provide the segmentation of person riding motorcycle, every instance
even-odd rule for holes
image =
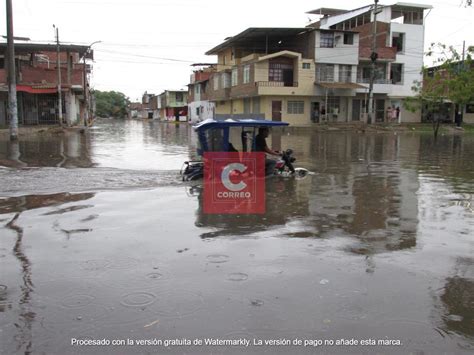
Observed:
[[[258,133],[255,137],[255,147],[254,152],[263,152],[275,156],[281,156],[281,153],[273,150],[269,148],[266,142],[266,138],[269,136],[269,131],[268,127],[260,127]],[[265,158],[265,171],[266,175],[271,174],[274,170],[276,164],[276,160],[272,159]]]

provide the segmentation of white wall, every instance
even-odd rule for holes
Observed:
[[[395,63],[403,63],[403,85],[392,85],[392,91],[389,96],[401,97],[413,96],[414,94],[411,88],[416,80],[420,81],[422,80],[422,76],[421,72],[423,64],[424,38],[424,26],[407,24],[391,23],[391,36],[393,32],[404,33],[405,36],[403,53],[397,53]]]
[[[354,33],[354,43],[351,45],[343,45],[343,32],[335,31],[335,36],[341,36],[339,40],[335,40],[335,48],[320,48],[320,31],[317,31],[315,37],[315,63],[342,64],[349,64],[356,65],[358,64],[359,44],[359,38],[358,34]]]
[[[213,102],[205,101],[194,101],[188,104],[188,113],[190,121],[190,122],[194,123],[210,118],[214,118],[214,115],[215,105]],[[200,110],[200,114],[198,115],[197,116],[196,110],[199,106]]]

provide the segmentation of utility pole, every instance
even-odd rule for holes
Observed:
[[[8,107],[10,130],[10,140],[15,142],[18,138],[18,115],[17,100],[16,79],[15,56],[14,46],[13,27],[13,21],[12,0],[6,0],[7,22],[7,30],[8,72],[9,103]]]
[[[373,88],[375,79],[376,63],[378,56],[377,51],[376,53],[377,47],[376,39],[377,33],[377,22],[376,22],[378,7],[378,0],[374,0],[373,20],[372,33],[372,52],[370,57],[371,59],[371,72],[369,88],[368,116],[367,123],[370,124],[375,121],[375,117],[373,116],[374,112],[373,107],[374,109],[373,98]]]
[[[461,127],[463,120],[464,108],[464,104],[461,105],[459,105],[459,111],[460,109],[459,115],[459,119],[456,126]],[[465,70],[465,40],[463,40],[462,60],[461,70],[464,72]]]
[[[56,30],[57,55],[57,75],[58,83],[57,87],[58,93],[58,110],[59,122],[62,128],[63,124],[63,120],[62,103],[61,82],[60,53],[59,33],[59,29],[54,24],[53,26]]]
[[[95,41],[89,45],[85,53],[84,52],[83,63],[83,67],[84,99],[84,126],[86,127],[88,126],[89,114],[89,91],[87,83],[87,73],[86,56],[90,53],[91,49],[92,46],[97,43],[101,43],[101,41]]]

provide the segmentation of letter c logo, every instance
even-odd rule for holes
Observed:
[[[221,174],[221,179],[224,186],[228,190],[236,192],[236,191],[240,191],[246,188],[247,184],[242,181],[241,181],[237,184],[232,183],[230,180],[229,176],[232,171],[236,170],[240,172],[244,172],[247,168],[246,166],[240,163],[231,163],[224,167],[224,168]]]

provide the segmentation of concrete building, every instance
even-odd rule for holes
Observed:
[[[343,10],[322,8],[308,12],[322,16],[318,22],[302,28],[250,28],[232,37],[205,53],[218,56],[216,71],[209,78],[209,100],[215,103],[215,118],[220,119],[229,117],[238,118],[249,117],[288,121],[293,124],[306,125],[323,122],[340,122],[365,121],[367,117],[368,90],[371,72],[371,52],[373,17],[373,5],[353,10]],[[411,89],[415,80],[421,80],[424,42],[424,10],[432,7],[418,4],[399,3],[389,6],[380,6],[377,18],[377,45],[376,76],[374,91],[375,122],[421,122],[420,112],[413,113],[403,108],[403,99],[414,94]]]
[[[420,122],[421,118],[420,112],[413,113],[405,109],[403,105],[403,99],[414,95],[412,88],[415,82],[422,80],[422,74],[424,43],[424,11],[433,8],[428,5],[401,2],[390,5],[380,5],[377,16],[377,34],[376,38],[378,58],[376,62],[376,77],[374,88],[375,122],[391,121],[402,122]],[[357,95],[349,104],[349,110],[353,111],[348,117],[355,121],[358,111],[364,112],[370,73],[373,20],[373,4],[364,7],[348,11],[344,10],[322,8],[308,12],[323,16],[321,20],[309,26],[333,33],[335,37],[338,30],[359,32],[359,61],[357,71],[357,82],[365,86],[356,90]]]
[[[20,125],[42,125],[59,124],[58,85],[58,78],[56,45],[51,44],[19,43],[15,45],[18,104],[18,117]],[[83,124],[84,120],[86,105],[84,94],[90,100],[88,75],[91,71],[91,66],[84,63],[84,59],[93,59],[93,53],[88,46],[70,45],[60,45],[60,59],[61,83],[63,124],[70,125]],[[8,95],[6,56],[7,43],[0,43],[0,125],[8,125],[7,111]],[[93,105],[89,102],[89,110]]]
[[[161,120],[187,122],[187,108],[188,92],[184,90],[178,90],[174,91],[166,90],[159,95],[160,99],[160,112],[159,116]]]
[[[188,120],[192,123],[196,123],[210,118],[214,118],[215,112],[215,106],[214,102],[209,101],[209,97],[208,93],[209,87],[209,77],[216,68],[213,66],[209,66],[202,69],[194,71],[190,79],[190,84],[188,84]]]

